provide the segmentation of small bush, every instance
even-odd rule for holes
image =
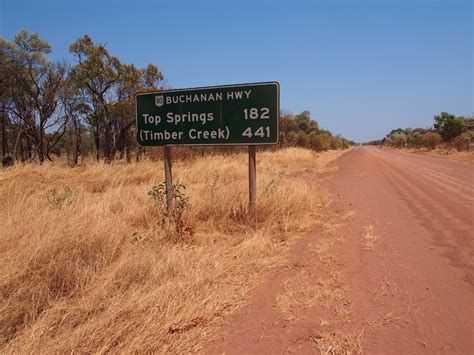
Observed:
[[[172,199],[173,205],[170,213],[168,213],[167,200],[168,192],[166,188],[166,182],[162,182],[158,185],[154,185],[148,193],[151,199],[157,202],[157,205],[161,219],[159,224],[165,231],[167,237],[173,241],[181,241],[186,236],[190,236],[194,235],[194,231],[190,226],[185,223],[184,216],[185,211],[190,207],[189,201],[189,197],[186,196],[185,191],[186,187],[182,184],[173,184],[171,194],[172,192]]]
[[[326,151],[330,149],[332,141],[332,137],[325,133],[319,133],[317,134],[312,134],[308,136],[309,142],[310,148],[316,151]]]
[[[69,188],[65,188],[63,192],[59,191],[55,188],[51,189],[49,189],[45,191],[45,195],[47,199],[53,206],[57,208],[61,208],[65,206],[67,206],[74,202],[75,198],[76,198],[76,194],[73,190]]]
[[[424,146],[430,149],[434,149],[440,144],[442,140],[441,136],[437,133],[433,132],[429,132],[425,134],[424,133],[422,140]]]
[[[394,134],[392,137],[394,145],[399,148],[405,147],[407,144],[408,139],[406,134],[401,133],[397,133],[399,134]]]
[[[418,149],[422,146],[423,142],[423,135],[419,132],[415,132],[411,138],[411,139],[410,143]]]
[[[465,132],[458,136],[454,139],[453,144],[459,152],[460,151],[469,151],[470,145],[471,142],[474,136],[471,130],[467,132]]]

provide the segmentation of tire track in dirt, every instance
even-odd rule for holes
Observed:
[[[463,206],[469,207],[472,211],[474,196],[474,189],[465,188],[463,192],[449,185],[454,179],[447,175],[434,173],[425,180],[412,166],[404,166],[403,169],[395,168],[382,158],[378,161],[385,163],[387,168],[398,174],[406,179],[409,185],[424,192],[427,197],[435,201],[437,208],[444,208],[444,212],[452,215],[456,218],[461,218],[460,222],[464,225],[472,228],[472,222],[469,214],[470,210],[459,208]],[[464,187],[470,186],[474,176],[469,180],[464,181]],[[445,191],[435,184],[441,184],[446,187]],[[432,188],[437,190],[439,194],[432,192]],[[445,179],[445,184],[439,182]]]
[[[443,171],[451,176],[455,176],[458,178],[463,179],[463,181],[472,179],[471,172],[474,167],[474,163],[472,162],[457,160],[450,160],[440,156],[420,155],[406,152],[395,149],[379,149],[378,152],[372,149],[370,153],[378,156],[379,158],[384,156],[402,163],[407,162],[419,166],[430,167],[438,171]]]
[[[468,226],[460,230],[459,225],[453,225],[453,228],[449,231],[439,223],[437,218],[440,216],[447,216],[461,224],[465,224],[466,221],[459,219],[456,215],[446,208],[442,208],[440,204],[432,198],[429,198],[427,194],[416,189],[394,169],[388,164],[384,162],[379,162],[384,165],[385,170],[389,171],[394,177],[380,169],[399,196],[413,212],[417,217],[423,227],[431,231],[435,245],[447,249],[442,253],[449,261],[454,266],[461,268],[465,274],[465,280],[474,287],[474,266],[472,262],[473,252],[470,248],[469,237],[471,230]],[[469,250],[460,250],[460,245]]]
[[[426,177],[430,178],[433,183],[438,184],[443,187],[447,189],[449,192],[461,195],[468,200],[472,201],[470,195],[474,193],[474,189],[469,187],[470,186],[463,185],[461,181],[453,178],[448,175],[444,174],[425,168],[421,168],[420,174]],[[468,196],[465,195],[468,194]]]
[[[472,176],[468,179],[459,179],[452,175],[452,169],[439,169],[439,167],[428,164],[421,164],[418,162],[414,162],[409,159],[404,161],[400,156],[393,159],[395,159],[405,168],[404,171],[413,175],[423,175],[431,179],[432,183],[438,184],[453,193],[458,194],[465,199],[472,202],[472,196],[474,193],[474,187],[472,186],[473,180]],[[374,154],[378,158],[385,161],[386,159],[385,155]]]
[[[416,177],[410,176],[403,171],[395,169],[389,164],[381,160],[377,162],[383,165],[384,169],[381,169],[382,173],[390,180],[395,187],[403,185],[406,190],[411,192],[415,197],[411,199],[420,206],[427,205],[427,207],[420,209],[432,215],[433,217],[438,216],[446,216],[454,220],[459,224],[454,224],[455,228],[458,228],[460,224],[466,226],[466,220],[460,217],[457,212],[456,214],[457,206],[449,206],[452,208],[445,207],[444,204],[447,199],[439,198],[437,194],[430,190],[429,185],[425,183],[421,185],[420,181],[416,181]],[[383,171],[388,170],[393,176],[393,178],[388,174]],[[470,231],[469,224],[465,230]],[[437,189],[438,191],[443,192],[442,190]],[[410,193],[405,195],[409,197]]]
[[[459,192],[461,191],[454,189],[445,190],[437,186],[437,180],[430,177],[424,179],[422,174],[418,174],[412,169],[407,168],[403,169],[397,169],[383,159],[379,159],[377,163],[384,164],[385,169],[389,170],[400,178],[406,183],[405,187],[414,193],[418,193],[423,200],[430,204],[430,209],[437,209],[433,216],[447,216],[457,221],[449,230],[452,232],[454,231],[461,232],[463,237],[459,242],[464,243],[469,240],[468,236],[472,231],[472,220],[466,212],[471,211],[473,206],[472,201],[474,197],[474,191],[468,194]],[[450,181],[449,177],[444,180]],[[384,175],[389,178],[389,174]],[[435,189],[438,193],[431,190]]]

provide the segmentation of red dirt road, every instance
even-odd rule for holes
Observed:
[[[328,353],[361,352],[370,354],[441,353],[474,354],[474,243],[473,238],[474,166],[467,163],[368,147],[352,149],[336,161],[339,170],[320,177],[334,200],[328,208],[322,208],[315,229],[298,240],[293,247],[287,264],[275,269],[257,288],[246,306],[230,317],[223,332],[215,336],[202,352],[233,354],[282,353]]]

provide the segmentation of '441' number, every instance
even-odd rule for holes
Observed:
[[[263,138],[266,137],[270,138],[270,127],[261,127],[257,128],[253,133],[251,127],[247,127],[242,134],[242,136],[244,136],[250,138],[254,136]]]

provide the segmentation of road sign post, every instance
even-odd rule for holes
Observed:
[[[255,209],[256,197],[256,145],[264,145],[277,144],[279,137],[279,84],[275,82],[232,85],[176,90],[170,90],[148,93],[137,94],[135,98],[137,139],[140,146],[164,146],[165,172],[167,195],[171,200],[167,199],[168,211],[172,209],[171,146],[206,146],[247,145],[249,154],[249,204],[251,209]]]
[[[250,145],[249,147],[248,145],[249,165],[249,207],[252,214],[255,210],[256,202],[256,147],[252,145]]]
[[[165,176],[166,194],[166,198],[167,212],[168,216],[171,216],[173,208],[173,194],[172,171],[172,165],[171,148],[168,146],[164,146],[164,164]]]

